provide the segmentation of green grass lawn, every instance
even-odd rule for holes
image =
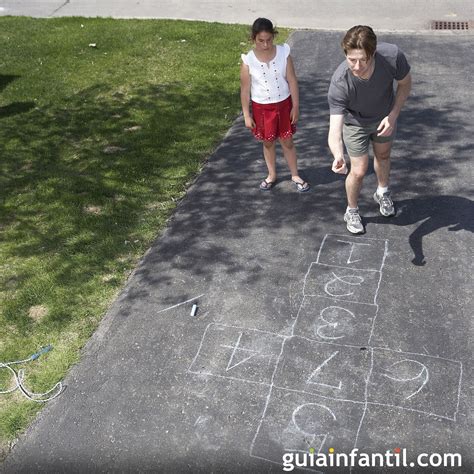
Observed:
[[[71,365],[78,361],[80,350],[123,285],[131,270],[163,227],[190,180],[196,175],[239,111],[239,70],[240,52],[249,50],[248,27],[180,21],[88,19],[82,18],[39,19],[4,17],[0,19],[1,60],[0,71],[0,362],[23,359],[47,344],[54,345],[54,350],[25,366],[25,383],[32,391],[43,392],[62,379]],[[3,447],[28,424],[40,406],[17,393],[0,396],[0,443]],[[4,368],[0,373],[0,390],[8,388],[13,380]]]

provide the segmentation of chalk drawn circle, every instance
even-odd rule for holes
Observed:
[[[315,403],[309,403],[298,406],[294,411],[291,419],[297,429],[307,436],[315,436],[328,432],[331,425],[333,425],[336,420],[335,414],[327,407],[323,405]]]

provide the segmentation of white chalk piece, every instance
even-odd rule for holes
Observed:
[[[196,316],[197,310],[198,308],[196,304],[193,304],[191,312],[191,316],[194,316],[192,317]]]

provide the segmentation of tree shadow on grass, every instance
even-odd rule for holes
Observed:
[[[0,74],[0,92],[1,92],[12,82],[20,77],[21,76],[15,75],[8,75]]]
[[[27,112],[36,106],[32,100],[27,102],[16,102],[0,107],[0,119],[6,117]],[[0,75],[0,93],[12,82],[21,76],[15,75]]]
[[[5,106],[0,107],[0,118],[7,117],[14,115],[21,114],[27,112],[35,107],[35,103],[31,101],[27,102],[15,102]]]
[[[15,286],[16,297],[8,303],[4,314],[11,323],[17,323],[26,330],[30,321],[26,315],[28,306],[61,290],[66,295],[63,307],[50,315],[49,319],[66,322],[74,316],[68,309],[77,305],[79,295],[89,292],[92,279],[110,272],[130,268],[131,261],[145,249],[137,239],[141,232],[154,234],[153,229],[145,230],[148,218],[157,227],[167,219],[176,199],[184,190],[184,181],[199,170],[203,157],[210,152],[229,122],[223,115],[233,98],[223,90],[214,90],[212,85],[204,84],[191,88],[183,84],[152,85],[148,84],[126,95],[108,90],[102,86],[92,87],[51,106],[14,116],[5,114],[0,129],[1,177],[0,222],[4,235],[6,258],[26,260],[40,256],[48,275],[37,275],[37,269],[20,265],[16,274],[7,276],[7,284]],[[42,291],[31,290],[28,286],[34,279]],[[215,109],[223,112],[219,117],[210,120]],[[209,131],[209,120],[218,126]],[[44,279],[49,280],[47,285],[39,284]],[[195,132],[206,129],[206,135]]]

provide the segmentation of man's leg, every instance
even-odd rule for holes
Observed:
[[[348,205],[349,208],[358,208],[358,200],[364,177],[367,171],[368,165],[368,154],[356,157],[350,156],[350,171],[346,179],[345,183]]]
[[[377,178],[378,182],[378,186],[384,188],[389,186],[390,163],[390,159],[392,143],[391,141],[389,142],[381,143],[373,142],[374,158],[374,168]]]
[[[366,173],[368,165],[368,154],[356,157],[350,155],[351,167],[350,172],[345,181],[346,190],[348,205],[344,217],[348,231],[354,234],[360,234],[365,232],[364,227],[358,209],[358,200],[364,177]]]
[[[374,200],[379,204],[380,212],[383,216],[388,217],[395,215],[395,210],[393,202],[391,198],[389,189],[390,159],[392,141],[383,143],[373,142],[374,156],[374,168],[378,182],[378,188],[374,195]]]
[[[350,171],[345,182],[346,192],[348,205],[345,212],[344,217],[348,231],[354,234],[361,234],[365,231],[358,208],[358,200],[364,177],[367,171],[368,165],[368,156],[370,131],[363,127],[350,124],[344,124],[343,129],[343,139],[351,162]]]

